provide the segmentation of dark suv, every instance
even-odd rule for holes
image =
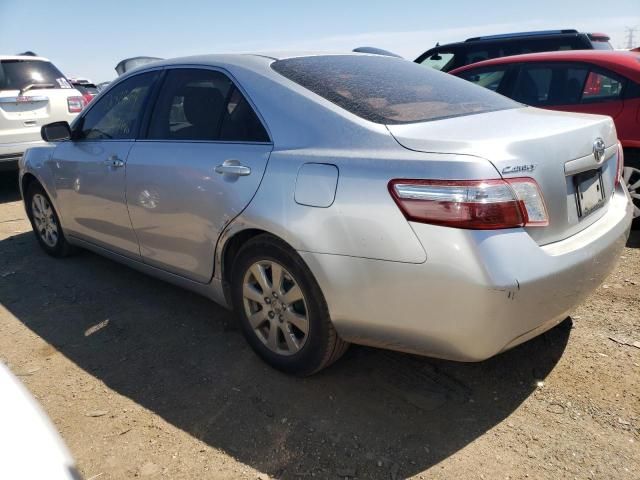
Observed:
[[[599,33],[582,33],[572,29],[558,30],[526,32],[469,38],[463,42],[453,43],[435,47],[427,51],[418,57],[414,62],[446,72],[462,66],[485,60],[500,57],[529,53],[564,50],[580,50],[591,49],[612,50],[608,35]]]

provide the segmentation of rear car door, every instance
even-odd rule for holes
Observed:
[[[138,238],[143,262],[198,282],[208,282],[213,274],[214,248],[220,234],[227,224],[243,210],[256,192],[263,175],[272,147],[267,131],[245,94],[225,71],[202,68],[174,68],[167,71],[150,119],[147,133],[135,143],[128,157],[126,195],[132,223]]]
[[[73,89],[64,76],[54,65],[44,59],[16,58],[0,58],[0,163],[4,159],[17,159],[29,146],[41,142],[40,131],[42,125],[56,121],[72,121],[83,108],[82,99],[77,91]]]
[[[54,171],[58,204],[66,229],[70,234],[127,256],[139,257],[139,247],[129,219],[125,198],[126,161],[137,134],[147,101],[159,72],[152,71],[136,75],[116,84],[84,112],[73,125],[71,140],[60,143],[53,153],[51,164]]]

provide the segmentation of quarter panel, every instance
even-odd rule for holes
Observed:
[[[280,237],[297,250],[412,263],[423,263],[428,256],[408,223],[388,192],[388,182],[394,178],[441,178],[445,179],[500,178],[497,172],[489,161],[467,155],[427,154],[407,151],[397,146],[391,137],[387,136],[393,147],[370,150],[351,149],[347,150],[316,149],[282,150],[273,152],[263,181],[255,197],[245,211],[240,215],[231,228],[235,231],[251,228],[264,230]],[[294,198],[297,173],[304,163],[324,163],[337,166],[340,173],[334,202],[326,209],[296,203]]]

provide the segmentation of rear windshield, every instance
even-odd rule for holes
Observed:
[[[427,121],[518,107],[522,105],[504,97],[460,79],[419,65],[409,61],[384,56],[330,55],[287,59],[274,62],[272,68],[284,76],[352,113],[370,121],[383,124],[401,124]]]
[[[34,88],[71,88],[64,75],[50,62],[34,60],[2,60],[0,63],[0,90],[20,90],[32,84]]]

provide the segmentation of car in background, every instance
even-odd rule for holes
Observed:
[[[35,479],[62,480],[81,480],[81,476],[75,467],[75,462],[49,419],[28,391],[1,361],[0,364],[0,426],[0,454],[2,458],[0,465],[0,479]]]
[[[72,121],[84,106],[83,97],[69,82],[63,74],[46,58],[27,55],[25,56],[0,56],[0,170],[17,169],[17,162],[27,148],[42,144],[40,130],[43,125],[56,121]]]
[[[640,219],[640,53],[625,51],[566,51],[540,53],[493,59],[453,70],[452,74],[528,105],[553,110],[608,115],[614,119],[618,137],[623,147],[625,159],[624,178],[634,203],[634,218]],[[640,221],[635,220],[634,225],[639,227]]]
[[[20,185],[29,219],[41,248],[59,258],[71,252],[71,245],[88,248],[232,306],[248,342],[264,360],[276,368],[302,375],[312,374],[338,359],[351,342],[463,361],[480,361],[519,344],[555,326],[609,274],[627,240],[632,211],[627,191],[620,183],[620,146],[610,117],[577,115],[531,108],[447,74],[390,56],[349,53],[332,55],[211,55],[156,62],[120,76],[70,125],[60,121],[41,129],[48,146],[29,149],[21,161]]]
[[[89,80],[85,79],[77,78],[68,78],[73,87],[81,93],[85,101],[85,104],[88,105],[99,92],[99,90],[96,85]]]
[[[489,59],[528,53],[548,51],[598,49],[599,50],[612,50],[608,35],[600,33],[581,33],[574,29],[565,29],[514,33],[474,37],[461,42],[442,45],[438,45],[419,56],[414,62],[446,72],[470,64]]]

